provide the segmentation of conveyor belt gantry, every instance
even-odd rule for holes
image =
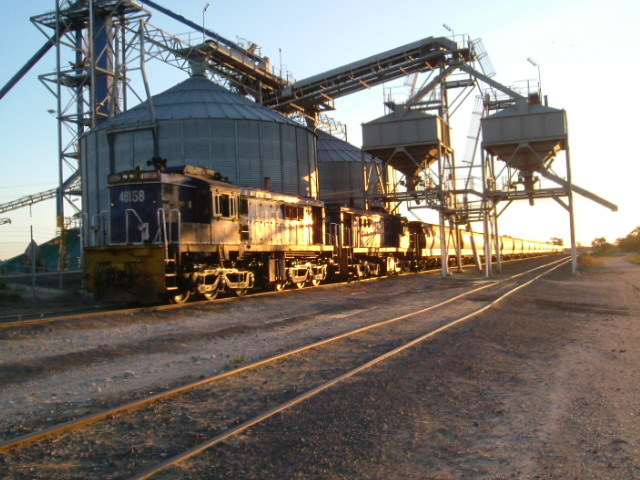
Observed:
[[[444,37],[429,37],[422,40],[411,43],[301,80],[272,93],[262,100],[265,105],[284,113],[299,110],[308,112],[333,109],[333,99],[375,86],[413,73],[429,71],[451,62],[463,63],[470,60],[470,49],[460,47],[456,42]]]

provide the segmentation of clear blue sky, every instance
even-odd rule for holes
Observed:
[[[543,93],[548,95],[550,106],[567,110],[574,182],[619,205],[621,211],[614,213],[587,200],[576,199],[577,240],[588,245],[595,237],[604,236],[612,242],[640,225],[636,193],[640,172],[637,149],[631,146],[636,134],[638,110],[637,77],[632,72],[640,45],[635,24],[640,17],[640,3],[635,0],[594,1],[576,0],[525,2],[501,1],[459,1],[439,2],[416,0],[397,2],[369,1],[306,1],[210,0],[211,6],[204,16],[206,27],[232,40],[245,39],[257,43],[277,68],[281,57],[284,67],[299,79],[426,37],[451,35],[442,25],[447,23],[456,33],[482,39],[496,71],[496,79],[505,84],[537,78],[537,71],[526,59],[531,56],[540,66]],[[46,110],[55,108],[54,98],[38,80],[38,75],[51,72],[56,64],[53,50],[0,102],[0,143],[2,147],[0,185],[0,204],[57,185],[56,121]],[[46,40],[28,18],[55,9],[55,0],[31,0],[23,2],[0,1],[0,15],[5,26],[0,32],[2,73],[0,79],[2,86]],[[568,214],[551,199],[529,207],[527,203],[511,205],[501,218],[501,232],[519,237],[544,240],[554,236],[568,238]],[[11,218],[13,224],[0,226],[0,259],[22,252],[27,245],[31,225],[37,242],[48,240],[55,235],[55,208],[51,201],[0,216]],[[361,147],[360,124],[384,115],[382,87],[337,100],[334,117],[349,125],[349,142]],[[159,66],[151,69],[152,94],[159,93],[186,78],[181,71]],[[185,0],[181,2],[157,1],[200,25],[206,1]],[[188,28],[155,12],[150,22],[174,34],[188,32]],[[459,116],[452,131],[459,150],[463,147],[470,120]]]

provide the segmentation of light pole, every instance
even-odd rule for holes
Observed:
[[[527,60],[528,62],[537,68],[538,72],[538,94],[541,99],[541,80],[540,67],[532,58],[528,57]]]
[[[203,45],[205,42],[205,12],[209,9],[210,5],[210,3],[207,3],[204,7],[202,13],[202,23],[203,41]]]
[[[455,34],[453,29],[445,23],[443,23],[442,26],[448,31],[449,31],[454,39],[455,41]]]

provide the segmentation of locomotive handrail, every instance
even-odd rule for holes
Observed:
[[[99,214],[93,215],[89,226],[89,230],[91,233],[91,244],[96,246],[96,235],[101,229],[102,225],[101,225],[104,220],[103,214],[109,212],[103,211]],[[104,236],[100,236],[99,246],[104,246]]]
[[[158,230],[156,234],[156,238],[162,234],[162,239],[157,239],[162,241],[165,251],[165,258],[168,258],[168,242],[166,224],[166,217],[165,212],[163,208],[159,208],[157,211]]]
[[[143,225],[145,224],[140,217],[137,212],[133,209],[126,209],[125,212],[125,243],[129,245],[129,213],[133,213],[137,219],[139,223],[139,225]]]
[[[327,232],[329,239],[327,244],[330,244],[336,247],[341,247],[339,233],[338,224],[334,223],[330,223],[329,226],[329,232]]]
[[[165,248],[165,253],[168,259],[168,245],[176,243],[179,245],[181,242],[181,212],[177,209],[169,209],[169,217],[167,221],[166,212],[163,208],[159,208],[156,213],[157,213],[158,230],[154,239],[154,242],[162,241]],[[167,229],[167,224],[172,222],[175,213],[176,217],[177,233],[177,242],[174,242],[171,229]],[[162,238],[158,237],[162,236]]]
[[[111,227],[111,209],[108,210],[104,210],[100,212],[100,221],[103,226],[102,231],[103,231],[100,242],[102,246],[107,243],[107,238],[109,242],[112,240],[111,236],[112,232]]]

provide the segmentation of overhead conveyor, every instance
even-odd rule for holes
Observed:
[[[38,203],[50,199],[56,198],[59,190],[58,188],[54,188],[31,195],[27,195],[6,203],[0,204],[0,214]]]
[[[164,7],[153,1],[147,0],[145,4],[197,31],[202,31],[207,39],[202,45],[184,47],[174,50],[175,54],[195,63],[200,64],[214,73],[226,78],[237,88],[259,100],[267,92],[280,90],[289,83],[285,80],[271,72],[269,59],[256,54],[251,48],[245,48]],[[153,37],[147,39],[152,41]]]
[[[24,207],[30,206],[50,199],[55,198],[59,195],[60,189],[61,188],[57,187],[34,194],[24,196],[12,201],[0,204],[0,214],[12,211]],[[73,190],[78,196],[80,193],[80,187],[79,183],[80,179],[80,174],[76,172],[62,184],[65,191],[69,191]]]
[[[470,49],[460,47],[456,42],[444,37],[429,37],[319,74],[296,82],[265,98],[263,104],[284,113],[299,110],[308,112],[333,109],[333,99],[367,89],[389,81],[416,73],[431,71],[448,61],[465,62],[470,61]]]

